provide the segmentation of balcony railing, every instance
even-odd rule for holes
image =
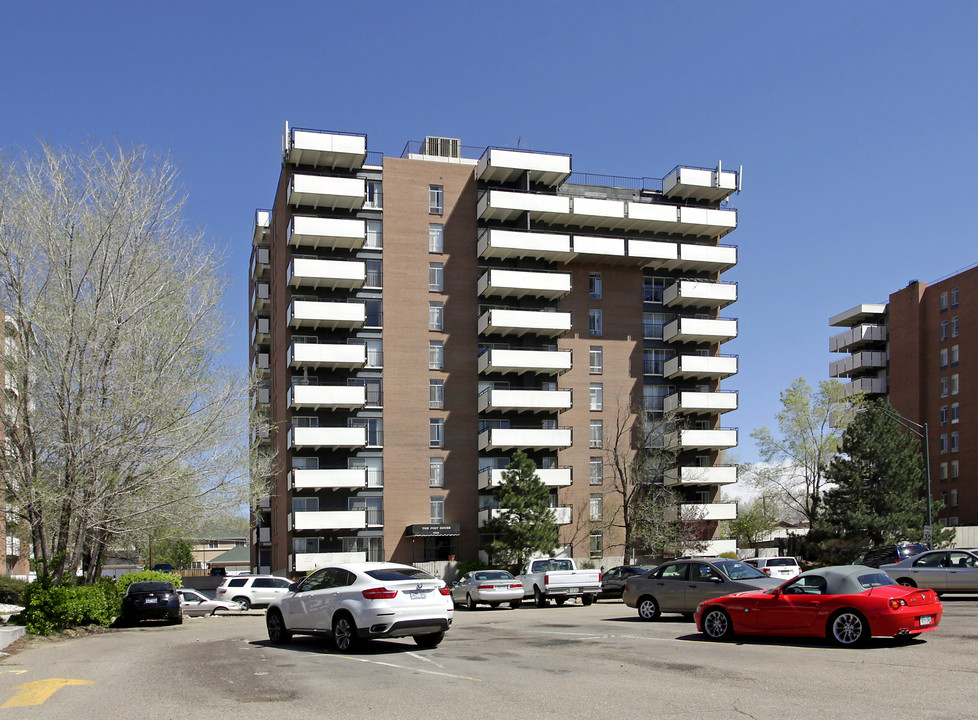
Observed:
[[[492,348],[482,353],[479,357],[479,373],[516,373],[561,374],[571,369],[572,357],[570,350],[516,350],[496,348]]]
[[[367,525],[367,512],[363,510],[350,510],[348,511],[295,511],[289,514],[289,531],[344,529],[365,529]]]

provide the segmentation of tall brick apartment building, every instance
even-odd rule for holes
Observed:
[[[945,509],[935,520],[947,525],[978,525],[978,447],[975,434],[978,416],[978,373],[975,369],[978,356],[978,265],[929,286],[916,280],[889,296],[888,304],[862,304],[829,319],[831,325],[848,329],[830,339],[830,351],[848,354],[830,365],[830,376],[848,379],[847,389],[885,398],[903,416],[920,425],[927,425],[933,498],[944,500]]]
[[[738,189],[739,172],[678,166],[663,179],[572,174],[570,155],[513,149],[468,147],[449,137],[410,142],[398,158],[368,152],[366,135],[285,128],[282,167],[271,209],[256,212],[250,280],[250,362],[263,380],[252,401],[272,419],[270,442],[281,463],[271,494],[263,501],[252,538],[253,566],[260,571],[291,575],[339,560],[443,561],[478,557],[480,523],[499,509],[490,493],[516,449],[528,453],[548,487],[565,554],[609,564],[623,556],[622,536],[608,521],[618,512],[607,463],[606,436],[619,409],[630,412],[642,402],[652,412],[676,410],[689,416],[689,427],[668,440],[680,447],[679,464],[662,479],[701,507],[710,528],[736,515],[735,505],[718,502],[721,485],[736,482],[736,469],[720,465],[720,452],[737,444],[737,431],[721,428],[722,414],[737,407],[737,394],[720,390],[720,380],[737,373],[737,357],[720,354],[722,343],[737,336],[737,322],[720,314],[737,296],[736,284],[720,282],[720,274],[737,264],[737,249],[720,241],[738,222],[726,199]]]

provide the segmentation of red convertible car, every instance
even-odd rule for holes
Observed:
[[[696,628],[709,638],[716,640],[728,639],[737,634],[826,637],[841,646],[856,646],[875,636],[911,637],[937,628],[943,609],[935,591],[901,586],[877,569],[855,565],[811,569],[775,589],[734,593],[700,603],[695,613]]]

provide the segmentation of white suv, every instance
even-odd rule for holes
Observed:
[[[801,569],[795,557],[758,557],[745,559],[741,561],[756,568],[765,574],[773,578],[787,580],[793,578],[801,573]]]
[[[288,643],[294,633],[331,636],[338,650],[349,653],[361,640],[412,636],[420,647],[435,647],[441,642],[453,619],[453,604],[450,590],[443,581],[418,568],[407,565],[382,562],[343,563],[317,570],[293,586],[292,592],[272,602],[265,616],[269,639],[276,644]]]
[[[284,595],[288,592],[290,581],[284,578],[268,575],[239,575],[227,577],[216,591],[216,599],[221,601],[238,602],[246,611],[252,607],[261,607],[266,606],[275,599]]]

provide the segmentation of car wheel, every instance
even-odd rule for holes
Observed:
[[[517,599],[512,601],[509,604],[511,609],[516,609],[520,608],[522,601],[523,600]]]
[[[476,609],[477,604],[473,600],[470,594],[466,594],[466,609],[471,611]]]
[[[538,587],[534,587],[534,603],[537,608],[542,608],[547,606],[547,598]]]
[[[292,633],[286,627],[283,617],[278,609],[272,609],[266,615],[266,624],[269,640],[274,644],[285,644],[291,641],[292,637]]]
[[[901,578],[897,581],[899,585],[915,588],[918,586],[915,581],[909,578]]]
[[[638,601],[637,608],[639,617],[643,620],[650,621],[657,619],[660,616],[661,612],[656,600],[651,596],[644,596]]]
[[[333,627],[333,641],[338,651],[345,652],[349,652],[353,650],[357,643],[357,630],[354,621],[348,615],[341,615],[334,620]]]
[[[182,613],[177,616],[173,618],[170,619],[170,623],[178,625],[183,623],[183,617]]]
[[[432,648],[436,647],[441,643],[445,636],[445,632],[443,630],[438,632],[413,636],[416,644],[421,647],[426,648]]]
[[[827,637],[838,645],[845,647],[850,647],[862,644],[868,640],[871,635],[868,624],[861,614],[853,610],[843,610],[838,612],[829,619]]]
[[[567,599],[566,597],[555,597],[554,600],[556,605],[559,606],[563,606],[565,603]]]
[[[232,601],[239,603],[241,606],[243,611],[247,611],[251,609],[251,602],[249,598],[245,597],[235,597]]]
[[[707,611],[702,620],[702,630],[705,635],[712,640],[725,640],[730,639],[733,635],[733,628],[731,619],[727,612],[719,608],[714,608]]]
[[[589,606],[595,601],[595,596],[591,595],[583,595],[581,598],[582,606]]]

